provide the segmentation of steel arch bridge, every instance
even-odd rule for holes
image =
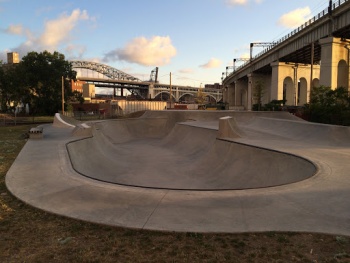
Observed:
[[[133,94],[135,94],[142,98],[145,98],[148,92],[140,88],[144,82],[137,78],[133,76],[122,71],[107,65],[99,63],[87,61],[70,61],[73,69],[81,68],[91,70],[99,73],[103,75],[112,81],[116,81]],[[127,82],[129,85],[124,87]],[[131,86],[130,83],[134,83]]]
[[[122,71],[107,65],[99,63],[86,61],[69,61],[74,69],[81,68],[91,70],[99,73],[105,76],[106,78],[79,77],[80,80],[95,84],[97,87],[108,88],[114,88],[127,89],[127,90],[143,99],[150,98],[152,99],[161,93],[165,93],[170,94],[170,84],[162,84],[158,83],[152,79],[152,73],[149,81],[143,81]],[[197,94],[198,88],[187,86],[172,85],[172,95],[175,99],[177,101],[186,94],[193,95]],[[218,102],[222,100],[222,91],[217,89],[205,88],[202,90],[207,93],[207,96]]]
[[[99,63],[86,61],[71,61],[72,67],[75,68],[83,68],[98,72],[99,73],[111,79],[120,80],[125,80],[137,82],[142,82],[141,80],[137,78],[122,71],[107,65]]]

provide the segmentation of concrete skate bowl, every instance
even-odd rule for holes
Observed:
[[[67,147],[73,168],[82,175],[101,181],[120,185],[160,189],[187,190],[231,190],[260,188],[278,186],[293,183],[307,179],[314,175],[318,169],[309,161],[300,157],[285,153],[247,145],[228,140],[217,139],[217,129],[204,128],[191,125],[197,121],[181,122],[192,119],[211,121],[218,118],[220,114],[199,116],[188,114],[173,115],[162,114],[155,119],[146,114],[145,118],[108,121],[93,124],[93,137],[80,140],[69,143]]]

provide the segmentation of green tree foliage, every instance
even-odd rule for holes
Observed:
[[[253,93],[253,98],[255,102],[255,103],[253,106],[253,110],[258,110],[259,112],[262,108],[262,99],[265,93],[265,87],[264,83],[260,80],[257,80],[254,86]]]
[[[69,101],[74,100],[74,95],[70,88],[69,81],[76,78],[76,72],[72,70],[72,64],[65,60],[64,55],[58,52],[51,53],[47,51],[39,53],[35,52],[31,52],[24,56],[19,64],[0,73],[0,82],[2,94],[1,105],[8,105],[9,101],[27,103],[28,102],[33,113],[52,115],[61,110],[62,92],[62,77],[63,77],[65,101]],[[6,107],[1,109],[6,109]]]
[[[21,76],[17,70],[15,69],[17,68],[10,67],[6,69],[6,70],[1,67],[0,72],[0,86],[1,108],[4,112],[5,111],[9,110],[11,104],[15,106],[19,103],[21,102],[21,95],[24,91],[21,88]]]
[[[280,111],[282,110],[282,106],[285,104],[285,100],[273,100],[268,103],[264,105],[262,109],[266,111]]]
[[[347,89],[342,87],[338,87],[337,89],[333,90],[329,87],[321,86],[313,89],[310,95],[310,104],[306,105],[306,113],[310,121],[329,124],[344,125],[350,125],[350,100],[349,93]]]
[[[208,95],[204,92],[203,92],[202,88],[199,88],[195,97],[195,101],[196,103],[201,105],[205,104],[206,100],[206,96]]]
[[[69,79],[76,79],[76,72],[72,70],[71,64],[67,61],[65,59],[64,55],[57,52],[52,53],[45,51],[41,53],[31,52],[27,54],[27,56],[23,57],[18,69],[25,75],[24,81],[25,89],[29,89],[29,95],[24,102],[29,102],[37,113],[52,115],[60,109],[61,109],[62,93],[62,78],[63,76],[65,100],[67,102],[72,95],[73,95],[69,86]]]

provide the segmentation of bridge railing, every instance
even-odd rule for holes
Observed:
[[[289,38],[298,33],[304,29],[320,19],[329,13],[329,9],[328,7],[322,11],[312,18],[297,28],[275,42],[274,41],[274,45],[272,45],[262,51],[253,57],[252,60],[253,60],[261,56]],[[350,0],[335,0],[332,2],[331,9],[333,10],[337,8],[345,3],[350,1]],[[236,68],[233,72],[231,72],[228,76],[232,74],[236,71],[244,67],[252,61],[247,61],[240,66]]]

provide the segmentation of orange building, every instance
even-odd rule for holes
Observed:
[[[79,93],[83,93],[83,84],[87,83],[84,81],[78,81],[80,80],[75,81],[71,80],[71,88],[73,92],[76,91],[81,92]]]

